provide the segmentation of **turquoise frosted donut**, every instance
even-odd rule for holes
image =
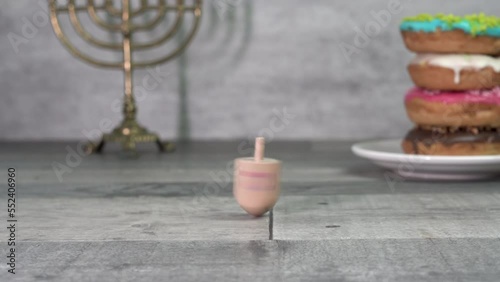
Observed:
[[[422,14],[412,17],[405,18],[400,25],[400,29],[405,43],[408,49],[417,53],[460,53],[469,54],[500,55],[500,18],[479,14],[469,15],[461,17],[452,15],[437,14],[437,15]]]
[[[466,33],[474,36],[481,35],[496,37],[500,37],[500,18],[493,16],[487,16],[483,14],[474,14],[461,17],[460,16],[439,14],[435,15],[423,14],[412,17],[408,17],[403,20],[399,28],[403,31],[411,31],[418,32],[420,31],[428,33],[435,32],[438,30],[444,31],[461,30]]]

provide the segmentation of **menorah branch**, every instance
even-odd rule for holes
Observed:
[[[107,62],[96,59],[89,56],[78,50],[67,38],[61,28],[58,17],[57,13],[56,4],[56,0],[49,0],[49,6],[51,22],[52,26],[57,37],[61,42],[68,50],[72,54],[82,60],[88,63],[102,67],[109,68],[121,68],[123,63],[119,62]]]
[[[132,31],[147,30],[152,28],[158,25],[165,17],[166,13],[167,13],[165,0],[159,0],[159,4],[157,10],[156,8],[157,14],[155,17],[151,22],[140,25],[134,25],[130,27],[131,32]]]
[[[182,10],[178,10],[176,14],[176,17],[172,26],[163,36],[151,42],[143,43],[134,43],[131,47],[135,50],[139,50],[151,48],[161,45],[174,36],[175,34],[179,29],[183,21],[184,17],[184,13]]]
[[[133,62],[133,66],[136,68],[143,68],[152,65],[161,64],[166,62],[172,59],[182,53],[190,43],[194,37],[198,29],[200,20],[200,16],[195,16],[195,21],[191,30],[191,31],[188,35],[184,40],[183,43],[178,46],[174,51],[167,55],[158,59],[149,61],[141,62]]]
[[[107,49],[119,50],[122,48],[122,44],[113,43],[105,42],[93,37],[93,36],[84,29],[79,19],[76,11],[74,6],[70,4],[68,7],[70,20],[75,30],[80,36],[82,38],[89,43],[95,45],[95,46]]]
[[[122,13],[120,10],[116,9],[113,5],[113,1],[111,0],[106,0],[105,5],[104,3],[105,10],[108,14],[117,17],[121,17]],[[86,10],[86,7],[85,8]]]
[[[191,12],[199,8],[196,6],[187,6],[165,5],[164,9],[167,11],[176,11],[181,9],[182,10],[187,11],[191,11]],[[156,10],[157,8],[157,6],[148,6],[144,8],[144,11],[152,10]],[[138,15],[134,15],[132,16],[136,16]]]
[[[56,6],[55,10],[56,10],[57,13],[64,13],[68,12],[68,7],[66,6]],[[74,8],[74,10],[78,12],[85,11],[87,11],[87,6],[77,6],[75,3]],[[107,7],[104,5],[100,6],[97,6],[93,8],[97,11],[106,11]],[[49,0],[51,1],[53,0]]]
[[[148,4],[148,0],[141,0],[141,4],[139,9],[135,11],[131,11],[130,17],[134,17],[138,15],[142,15],[145,11],[147,11]]]
[[[93,7],[96,12],[102,11],[106,12],[110,15],[117,17],[121,17],[121,12],[113,7],[109,7],[104,5]],[[131,15],[132,17],[141,16],[145,12],[151,10],[156,10],[159,8],[156,6],[150,5],[133,12]],[[170,11],[174,11],[179,10],[179,7],[175,5],[165,5],[163,10]],[[75,11],[79,12],[88,11],[88,6],[81,6],[75,5]],[[195,6],[184,6],[180,8],[185,11],[193,11],[199,8]],[[56,10],[59,13],[64,13],[68,12],[68,7],[57,7]]]
[[[111,24],[101,19],[97,13],[97,9],[96,11],[95,6],[94,0],[88,0],[89,5],[87,6],[87,10],[90,18],[93,22],[104,29],[108,31],[121,31],[123,27],[123,24],[128,24],[122,22],[122,24]],[[70,0],[70,3],[74,2],[74,0]]]

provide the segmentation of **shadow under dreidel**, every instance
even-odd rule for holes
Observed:
[[[264,219],[268,217],[269,213],[267,213],[260,217],[249,217],[248,215],[240,213],[227,213],[223,215],[219,215],[216,217],[212,217],[211,215],[210,219],[213,219],[223,221],[253,221],[261,219]]]

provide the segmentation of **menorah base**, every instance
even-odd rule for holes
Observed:
[[[122,123],[109,134],[104,134],[101,140],[97,143],[90,142],[86,148],[87,154],[96,153],[101,153],[106,143],[121,143],[124,150],[131,152],[135,152],[137,142],[138,143],[156,143],[161,153],[162,152],[171,152],[175,150],[175,145],[171,142],[163,142],[158,135],[150,132],[145,128],[138,124],[135,119],[125,119]]]

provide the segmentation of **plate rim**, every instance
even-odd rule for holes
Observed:
[[[395,138],[393,139],[386,139],[367,141],[357,142],[351,146],[351,151],[359,157],[371,160],[380,161],[401,161],[402,157],[411,159],[417,161],[424,161],[430,164],[443,164],[460,166],[461,165],[471,165],[475,164],[479,165],[496,164],[500,164],[500,155],[476,156],[439,156],[421,155],[398,153],[368,149],[365,146],[378,143],[402,142],[402,138]],[[500,172],[500,165],[499,170]]]

